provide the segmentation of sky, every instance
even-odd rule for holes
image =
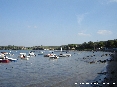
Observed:
[[[39,45],[48,46],[58,46],[70,44],[81,44],[85,42],[94,41],[92,42],[103,41],[112,40],[117,39],[117,0],[0,0],[0,46],[14,45],[17,46],[41,46]]]

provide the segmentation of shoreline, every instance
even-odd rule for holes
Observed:
[[[102,87],[117,87],[117,52],[116,52],[111,55],[110,56],[110,60],[107,61],[107,65],[103,71],[102,69],[102,73],[98,73],[99,75],[96,79],[95,77],[95,81],[94,79],[93,82],[92,87],[94,86],[95,87],[95,86]]]
[[[108,84],[104,84],[106,85],[103,84],[103,86],[104,87],[117,87],[117,52],[115,52],[111,57],[112,61],[109,61],[107,66],[106,69],[107,67],[107,72],[106,76],[103,81],[103,83],[110,83]]]

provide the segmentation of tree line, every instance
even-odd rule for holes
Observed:
[[[88,41],[90,42],[85,42],[81,44],[71,44],[59,46],[50,46],[50,48],[56,50],[60,50],[62,46],[63,51],[64,50],[98,50],[113,49],[117,49],[117,39],[113,39],[115,40],[102,41],[96,42]],[[49,46],[45,47],[47,46],[37,46],[29,47],[19,46],[10,45],[6,46],[0,46],[0,50],[44,50],[44,48],[49,48]]]
[[[78,50],[103,50],[112,49],[116,49],[117,47],[117,39],[113,39],[115,40],[102,41],[96,42],[88,41],[90,42],[85,42],[81,44],[69,44],[65,46],[61,47],[65,50],[75,50],[73,49]],[[59,49],[60,49],[60,48],[59,47]]]

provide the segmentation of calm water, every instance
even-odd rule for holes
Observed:
[[[71,51],[67,53],[71,53],[73,55],[70,57],[61,57],[58,59],[50,59],[47,57],[43,57],[43,55],[38,55],[39,51],[35,51],[36,57],[32,57],[28,60],[23,60],[19,58],[18,58],[19,54],[19,53],[24,52],[28,54],[29,52],[30,51],[21,50],[19,51],[11,51],[14,55],[15,56],[8,56],[10,57],[18,59],[18,60],[17,62],[4,63],[0,63],[0,87],[80,87],[78,86],[83,87],[87,86],[91,87],[88,85],[81,85],[79,84],[84,82],[84,83],[93,81],[98,75],[97,73],[101,72],[107,64],[108,63],[96,63],[90,64],[89,62],[93,61],[102,60],[110,58],[110,56],[105,56],[101,57],[101,55],[106,54],[106,52],[95,52],[77,51]],[[50,53],[52,52],[46,51],[45,50],[44,54]],[[53,52],[56,54],[60,54],[60,52]],[[6,52],[10,52],[10,51],[4,51]],[[0,52],[4,52],[2,51],[0,51]],[[109,54],[108,52],[107,54]]]

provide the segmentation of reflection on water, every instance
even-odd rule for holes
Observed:
[[[20,52],[24,52],[28,53],[30,51],[24,51],[26,50],[21,51],[21,50],[19,51],[12,51],[13,54],[14,52],[14,56],[10,56],[10,57],[19,59],[18,60],[17,62],[4,63],[0,63],[0,87],[39,87],[79,87],[79,85],[82,87],[87,86],[85,85],[80,85],[80,83],[85,82],[83,83],[90,82],[96,78],[98,76],[97,73],[102,71],[106,65],[108,63],[100,63],[96,61],[100,60],[104,60],[111,57],[109,55],[105,56],[102,56],[100,55],[109,54],[105,52],[95,52],[77,51],[71,51],[67,53],[71,53],[73,55],[70,57],[61,57],[58,59],[50,59],[47,57],[43,57],[43,55],[38,55],[39,51],[35,51],[36,57],[32,57],[28,60],[21,60],[18,56]],[[58,52],[54,52],[56,55],[61,54]],[[49,53],[46,50],[45,54]],[[93,61],[95,62],[93,63],[89,63]],[[88,86],[90,87],[89,84]],[[8,52],[10,52],[9,50]],[[75,84],[76,83],[78,84]]]

